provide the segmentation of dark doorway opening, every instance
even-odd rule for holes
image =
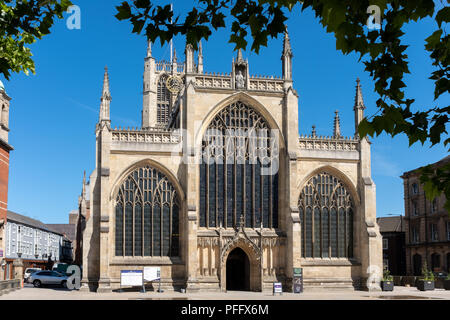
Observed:
[[[422,273],[422,259],[421,255],[417,254],[416,253],[413,257],[413,272],[415,276],[420,276]]]
[[[230,252],[228,256],[226,264],[226,289],[236,291],[250,291],[250,262],[248,256],[241,248],[237,248]]]
[[[447,272],[449,272],[450,274],[450,253],[447,253]]]
[[[441,266],[440,259],[440,255],[436,253],[433,253],[431,256],[431,270],[435,272],[442,271],[440,270]]]

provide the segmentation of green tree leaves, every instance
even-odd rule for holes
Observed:
[[[54,18],[62,18],[63,14],[72,3],[67,0],[15,0],[5,0],[0,3],[0,71],[6,79],[10,78],[12,72],[23,72],[26,74],[35,72],[35,67],[31,51],[27,46],[46,35],[50,33],[50,29],[54,22]]]

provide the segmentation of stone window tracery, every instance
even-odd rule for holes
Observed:
[[[202,151],[202,162],[200,166],[200,227],[237,227],[243,214],[245,221],[245,227],[254,228],[259,228],[262,224],[264,228],[278,228],[278,140],[271,135],[270,127],[264,118],[254,109],[242,102],[238,101],[227,106],[220,111],[211,122],[203,138]]]
[[[121,186],[116,198],[115,213],[115,256],[179,256],[179,204],[176,192],[172,184],[164,174],[149,166],[145,166],[134,170],[125,180]]]
[[[353,224],[354,204],[350,194],[343,183],[337,178],[326,172],[322,172],[311,178],[306,184],[301,193],[298,204],[302,229],[301,240],[303,258],[349,258],[353,257]]]
[[[170,110],[170,98],[171,96],[166,84],[168,77],[164,73],[159,79],[157,87],[157,123],[161,125],[167,124],[169,122]]]

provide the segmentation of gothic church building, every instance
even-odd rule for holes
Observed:
[[[105,73],[99,119],[96,129],[96,167],[90,178],[89,195],[83,195],[89,202],[90,213],[83,231],[83,271],[82,290],[110,291],[119,288],[121,270],[142,270],[146,266],[161,266],[161,285],[165,290],[210,291],[244,290],[255,291],[271,291],[273,282],[281,282],[286,290],[292,290],[293,268],[303,268],[304,288],[345,288],[366,289],[371,270],[381,270],[381,238],[376,221],[375,185],[371,177],[370,143],[366,138],[360,139],[356,131],[365,109],[360,84],[358,79],[354,106],[355,135],[350,138],[341,137],[339,117],[336,112],[333,136],[299,135],[298,118],[298,96],[292,80],[292,49],[286,33],[282,53],[282,77],[251,76],[249,62],[243,58],[241,50],[231,64],[231,72],[227,74],[206,73],[203,69],[203,54],[200,42],[198,54],[190,44],[185,47],[185,63],[179,63],[175,54],[172,62],[158,61],[153,57],[149,43],[144,69],[142,127],[138,129],[112,128],[110,118],[111,97],[107,69]]]

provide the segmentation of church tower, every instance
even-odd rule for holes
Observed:
[[[147,55],[145,59],[143,82],[143,99],[142,122],[142,129],[146,130],[165,129],[169,127],[172,113],[173,114],[176,95],[172,93],[168,85],[168,79],[170,84],[174,82],[181,83],[180,79],[184,77],[185,73],[195,73],[195,65],[193,59],[194,56],[192,47],[186,47],[186,54],[189,59],[184,63],[179,63],[175,49],[172,54],[172,61],[156,60],[152,55],[151,42],[148,43]]]

